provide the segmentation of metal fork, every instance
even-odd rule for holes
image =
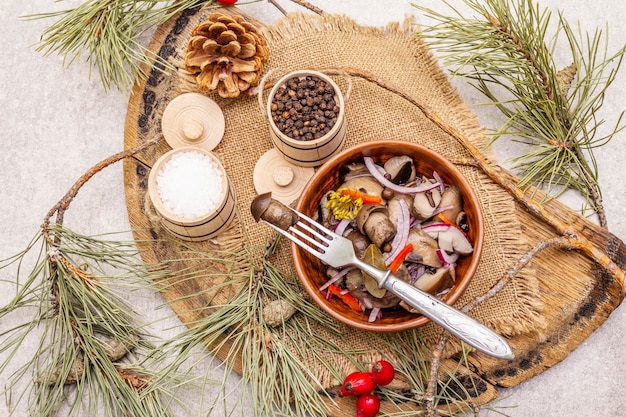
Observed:
[[[380,288],[385,288],[430,319],[457,337],[480,351],[497,358],[510,360],[514,358],[514,354],[506,341],[498,334],[479,322],[435,297],[399,279],[389,270],[383,271],[357,258],[351,241],[335,233],[298,211],[292,209],[299,217],[299,221],[286,231],[268,222],[270,226],[302,248],[325,263],[333,267],[352,265],[357,267],[376,280]]]

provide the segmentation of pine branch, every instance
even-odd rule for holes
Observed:
[[[601,225],[607,227],[593,149],[606,144],[625,127],[621,125],[622,113],[613,130],[600,139],[595,137],[603,121],[597,119],[600,107],[626,52],[626,46],[610,56],[606,51],[606,35],[599,31],[585,37],[576,34],[561,13],[554,28],[551,13],[546,9],[542,9],[532,0],[518,0],[511,2],[500,0],[463,0],[477,16],[457,13],[449,16],[415,5],[437,23],[423,29],[420,35],[441,55],[444,63],[452,69],[455,75],[466,77],[506,119],[500,128],[494,130],[492,142],[508,135],[527,145],[528,152],[511,160],[522,176],[519,186],[525,188],[531,185],[545,188],[550,195],[557,196],[569,189],[577,190],[597,214]],[[564,34],[568,42],[573,64],[559,71],[554,60],[555,51],[559,38]]]
[[[146,31],[153,29],[178,13],[187,10],[191,10],[201,6],[214,7],[215,0],[106,0],[87,0],[75,8],[57,12],[43,13],[25,16],[26,19],[57,19],[42,34],[37,50],[45,55],[58,54],[64,58],[65,65],[70,65],[86,54],[86,59],[97,72],[106,91],[114,87],[122,91],[127,91],[139,79],[145,79],[153,68],[164,73],[173,69],[172,65],[150,51],[139,42],[140,35]]]

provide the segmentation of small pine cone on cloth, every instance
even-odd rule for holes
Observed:
[[[219,96],[226,98],[233,98],[237,97],[251,86],[257,83],[262,72],[264,64],[268,58],[268,51],[265,37],[255,27],[241,16],[229,16],[219,13],[212,13],[207,20],[194,28],[186,50],[185,59],[186,69],[195,77],[198,90],[205,92],[211,92],[217,89]]]

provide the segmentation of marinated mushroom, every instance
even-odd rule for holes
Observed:
[[[432,293],[436,293],[440,289],[444,287],[444,283],[446,283],[447,279],[450,279],[450,268],[445,268],[441,267],[443,268],[439,268],[433,273],[427,270],[415,283],[414,286],[426,292]]]
[[[469,225],[467,217],[467,214],[463,211],[461,211],[454,220],[456,225],[460,228],[459,229],[465,233],[469,232]]]
[[[365,235],[378,247],[382,249],[386,244],[392,240],[396,233],[396,226],[389,220],[387,208],[383,205],[373,204],[369,204],[363,206],[359,211],[356,218],[358,230]]]
[[[437,217],[444,221],[448,220],[454,222],[458,219],[457,218],[462,211],[463,204],[462,197],[460,191],[458,187],[452,185],[447,188],[446,189],[441,196],[441,199],[438,206],[442,208],[446,207],[450,207],[438,213]]]
[[[415,194],[413,201],[413,214],[420,220],[425,220],[430,218],[434,215],[435,211],[440,204],[441,198],[441,194],[438,188],[431,189],[433,190]],[[425,177],[423,177],[423,181],[430,181]]]
[[[450,227],[445,231],[438,232],[438,240],[440,249],[444,250],[449,253],[453,252],[462,255],[467,255],[473,253],[473,248],[471,244],[461,231],[455,227]]]
[[[339,190],[344,188],[357,190],[362,193],[374,196],[380,197],[383,190],[383,186],[371,176],[363,176],[361,177],[355,177],[348,180],[338,187]]]
[[[408,207],[410,212],[413,202],[413,196],[406,194],[398,194],[391,199],[387,202],[388,212],[388,216],[391,222],[398,225],[401,217],[402,210],[400,201],[403,200],[406,202],[406,206]]]
[[[329,222],[332,220],[331,210],[327,208],[327,204],[329,200],[329,198],[333,191],[331,190],[326,193],[323,197],[320,202],[319,208],[316,219],[326,227],[330,227],[331,225]]]
[[[391,181],[396,184],[405,184],[415,180],[416,176],[416,171],[414,162],[412,158],[406,155],[393,156],[385,162],[383,167],[386,173],[389,174]]]
[[[436,294],[440,290],[448,287],[453,279],[449,273],[454,270],[450,268],[442,268],[444,267],[436,269],[435,271],[428,271],[422,275],[414,284],[415,287],[431,294]],[[398,304],[411,313],[422,313],[402,301]]]
[[[284,230],[286,230],[300,219],[297,214],[287,206],[280,202],[271,198],[271,192],[257,195],[251,204],[251,213],[255,221],[264,220]]]
[[[361,271],[357,269],[352,269],[346,275],[345,282],[345,286],[348,291],[361,290],[365,290],[363,278],[363,275]]]
[[[413,245],[413,251],[407,256],[407,260],[418,262],[427,266],[438,268],[443,265],[436,252],[439,247],[437,241],[426,233],[419,229],[411,229],[409,232],[408,242]]]
[[[354,163],[346,164],[342,166],[339,170],[339,177],[341,182],[347,181],[353,178],[362,177],[371,177],[371,175],[364,163],[358,163]]]
[[[366,250],[371,243],[367,237],[358,231],[354,229],[352,229],[344,236],[351,241],[353,246],[355,250],[356,255],[359,259],[363,258]]]

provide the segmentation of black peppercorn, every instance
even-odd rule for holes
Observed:
[[[329,132],[332,127],[337,123],[339,110],[335,98],[336,93],[332,85],[314,76],[308,76],[302,79],[294,77],[286,81],[283,86],[279,87],[270,104],[271,117],[280,131],[290,137],[300,140],[311,140],[318,139]]]

